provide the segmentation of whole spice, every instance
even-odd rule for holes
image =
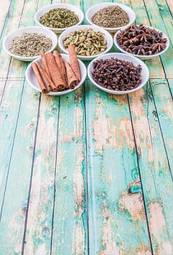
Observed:
[[[80,72],[80,68],[79,66],[79,71],[76,67],[74,71],[73,68],[74,62],[76,66],[77,57],[75,53],[75,52],[70,50],[69,55],[70,63],[69,63],[63,59],[59,52],[55,51],[53,53],[47,53],[41,54],[41,60],[38,64],[38,62],[33,62],[32,64],[32,68],[36,78],[41,90],[43,93],[47,93],[51,91],[63,91],[68,89],[72,89],[80,82],[81,76]]]
[[[147,27],[142,24],[140,25],[133,25],[117,34],[117,41],[119,45],[121,48],[129,53],[140,55],[150,55],[158,53],[162,51],[166,48],[167,40],[168,39],[164,38],[162,33],[157,31],[157,30]]]
[[[93,65],[93,69],[92,74],[94,80],[100,85],[110,90],[125,91],[133,89],[137,87],[138,87],[141,82],[141,67],[140,65],[136,66],[132,63],[127,61],[120,60],[116,58],[110,58],[112,59],[99,60],[95,61]]]
[[[79,18],[78,17],[73,11],[63,8],[56,8],[58,9],[53,9],[46,13],[41,17],[40,18],[40,23],[44,25],[45,26],[53,28],[64,28],[69,27],[75,25],[79,22]]]
[[[13,40],[11,45],[9,49],[11,52],[12,53],[21,56],[27,57],[31,57],[39,55],[41,52],[45,52],[49,50],[52,46],[52,42],[51,39],[48,38],[42,34],[32,33],[24,33],[23,35],[15,37]]]
[[[89,56],[96,55],[106,50],[107,46],[107,43],[105,39],[103,34],[101,32],[97,32],[92,29],[83,29],[85,30],[81,30],[73,32],[66,38],[64,40],[64,47],[67,48],[68,48],[69,45],[73,45],[75,46],[75,50],[78,55]]]
[[[127,25],[129,22],[129,18],[127,13],[120,7],[115,5],[116,6],[111,6],[101,9],[93,15],[92,20],[93,23],[99,26],[105,27],[108,28],[112,28],[121,27]]]

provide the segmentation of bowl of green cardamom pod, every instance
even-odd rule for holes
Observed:
[[[52,4],[46,5],[39,9],[36,13],[34,17],[35,21],[37,25],[45,27],[52,30],[53,31],[58,34],[64,31],[66,28],[75,26],[79,25],[83,22],[84,16],[82,10],[78,7],[74,5],[63,3],[54,3],[56,4]]]
[[[73,27],[66,29],[59,37],[59,41],[58,39],[59,46],[62,51],[67,54],[68,52],[67,50],[69,45],[74,45],[78,58],[84,60],[91,60],[98,56],[99,56],[108,52],[112,47],[113,43],[113,39],[110,33],[103,29],[103,28],[93,25],[82,25],[74,27]]]

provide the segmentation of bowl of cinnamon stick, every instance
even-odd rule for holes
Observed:
[[[61,54],[57,51],[44,53],[38,58],[31,63],[26,70],[25,76],[28,83],[31,87],[37,91],[41,92],[48,95],[54,96],[63,95],[71,92],[75,90],[81,86],[84,82],[86,78],[87,73],[86,68],[82,61],[78,60],[77,56],[75,52],[75,48],[72,44],[68,49],[68,55],[65,54]]]

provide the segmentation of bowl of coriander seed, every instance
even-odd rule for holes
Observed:
[[[41,53],[50,52],[54,50],[56,48],[57,44],[57,37],[55,33],[50,30],[36,26],[32,26],[30,27],[26,27],[20,28],[15,31],[12,32],[5,37],[3,41],[3,48],[6,53],[10,56],[18,60],[23,61],[32,61],[37,58],[38,58]]]
[[[39,9],[36,13],[34,17],[36,24],[45,28],[50,29],[54,32],[58,34],[62,32],[67,28],[79,25],[83,22],[84,16],[84,15],[81,9],[75,5],[63,3],[54,3],[56,4],[52,4],[46,5]]]
[[[114,33],[120,29],[125,28],[129,26],[135,22],[136,17],[135,13],[131,8],[126,5],[117,3],[105,2],[103,3],[95,4],[88,9],[86,13],[86,19],[88,23],[92,25],[96,25],[103,28],[109,32]]]

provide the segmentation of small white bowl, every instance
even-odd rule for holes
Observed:
[[[51,39],[52,43],[52,46],[49,51],[50,52],[54,50],[56,48],[58,40],[56,34],[49,30],[44,28],[41,28],[37,26],[30,26],[32,27],[28,27],[20,28],[17,30],[9,34],[4,38],[3,43],[3,48],[6,53],[12,57],[19,60],[24,61],[32,61],[40,56],[36,55],[38,56],[28,57],[26,57],[14,54],[9,50],[10,47],[14,38],[18,36],[22,36],[25,33],[36,33],[41,34],[45,36],[50,39]]]
[[[56,4],[52,4],[46,5],[39,9],[36,13],[34,17],[34,19],[37,25],[50,29],[56,33],[59,33],[63,32],[66,28],[55,28],[47,27],[40,23],[40,18],[46,13],[53,9],[62,8],[64,8],[72,11],[78,16],[79,20],[79,22],[73,26],[75,26],[79,25],[83,22],[84,16],[84,15],[81,9],[78,7],[74,5],[63,3],[54,3]]]
[[[144,62],[137,58],[130,55],[128,55],[121,53],[109,53],[102,56],[100,56],[92,61],[91,62],[88,67],[88,76],[90,80],[95,86],[104,91],[111,94],[121,95],[131,93],[136,91],[143,87],[147,82],[149,78],[149,72],[148,68]],[[103,59],[109,59],[113,57],[124,61],[128,61],[132,63],[136,66],[139,65],[141,65],[142,69],[141,74],[141,82],[139,86],[133,89],[125,91],[118,91],[107,89],[100,85],[96,82],[95,81],[92,76],[93,67],[93,63],[98,60]]]
[[[87,10],[86,15],[86,19],[89,24],[94,24],[92,20],[93,15],[100,10],[106,7],[113,6],[118,6],[124,10],[127,14],[129,18],[129,23],[127,25],[119,27],[114,28],[110,28],[102,27],[111,33],[113,33],[117,31],[122,28],[125,28],[131,25],[135,22],[136,17],[135,13],[131,8],[126,5],[117,3],[103,2],[105,3],[102,3],[96,4],[92,6]]]
[[[143,55],[133,54],[128,52],[121,48],[121,47],[118,43],[117,38],[118,34],[122,32],[121,31],[125,30],[126,29],[122,29],[115,34],[114,39],[114,43],[117,49],[122,52],[129,55],[132,55],[141,59],[144,60],[152,59],[153,58],[161,55],[167,51],[169,47],[170,43],[168,36],[164,33],[158,29],[154,28],[150,26],[145,26],[152,29],[156,29],[155,30],[162,33],[163,34],[163,38],[166,38],[167,39],[166,48],[162,51],[156,54],[148,55]]]
[[[34,73],[31,65],[32,65],[33,62],[37,62],[40,63],[41,59],[40,57],[30,63],[26,70],[25,74],[26,80],[30,86],[34,89],[39,92],[41,92],[41,90]],[[77,89],[83,84],[86,78],[87,73],[86,68],[83,62],[79,60],[80,69],[81,73],[81,80],[77,86],[73,89],[69,89],[64,91],[56,92],[50,92],[46,94],[52,96],[57,96],[64,95],[76,90]],[[69,56],[65,54],[61,54],[64,60],[69,61]]]
[[[102,55],[106,53],[112,48],[113,44],[113,40],[111,35],[105,30],[104,29],[94,25],[79,25],[81,26],[73,27],[69,28],[64,31],[60,36],[58,40],[59,46],[61,50],[67,54],[68,54],[68,52],[66,48],[65,50],[64,43],[64,39],[68,37],[72,32],[82,30],[88,29],[92,29],[97,32],[101,32],[103,35],[107,43],[107,47],[106,50],[101,53],[97,54],[98,55],[86,56],[78,55],[78,59],[79,58],[83,60],[91,60],[95,58],[100,55]]]

